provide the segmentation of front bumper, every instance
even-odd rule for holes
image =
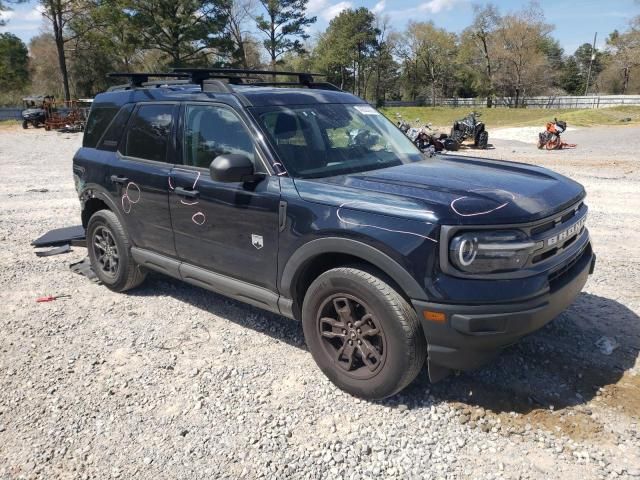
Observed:
[[[422,322],[424,332],[428,343],[428,356],[429,374],[432,381],[436,381],[444,377],[452,370],[466,370],[479,367],[491,359],[504,347],[508,346],[527,334],[539,329],[552,320],[573,303],[585,284],[595,265],[595,256],[589,243],[574,262],[565,270],[550,280],[548,292],[534,299],[521,302],[492,305],[461,305],[439,304],[415,300],[412,302]],[[426,312],[436,312],[428,316]]]

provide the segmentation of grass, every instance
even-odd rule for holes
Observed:
[[[533,108],[519,109],[497,108],[493,109],[475,108],[482,115],[481,119],[489,128],[504,127],[533,126],[542,126],[556,117],[567,122],[569,126],[590,126],[613,125],[640,124],[640,106],[621,106],[597,109],[541,109]],[[396,120],[395,114],[400,113],[404,119],[412,123],[418,118],[422,124],[430,122],[435,126],[450,126],[454,121],[464,117],[474,109],[467,107],[393,107],[395,108],[381,108],[382,113],[395,122]]]

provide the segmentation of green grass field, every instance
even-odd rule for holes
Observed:
[[[567,122],[569,126],[588,126],[640,124],[640,106],[621,106],[608,108],[592,109],[536,109],[532,108],[520,109],[497,108],[493,109],[477,108],[475,110],[483,114],[481,118],[489,128],[527,126],[542,126],[556,117]],[[464,117],[474,109],[467,107],[459,108],[445,107],[400,107],[396,108],[381,108],[382,113],[395,122],[395,114],[400,113],[404,119],[414,124],[417,118],[422,124],[430,122],[435,126],[443,127],[451,125],[453,121]]]

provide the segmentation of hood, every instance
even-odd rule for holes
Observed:
[[[577,202],[585,196],[584,188],[573,180],[541,167],[517,163],[465,157],[446,156],[383,169],[320,179],[295,179],[295,184],[301,197],[307,201],[414,218],[448,224],[496,224],[523,223],[547,217],[568,207]]]

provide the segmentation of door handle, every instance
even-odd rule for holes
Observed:
[[[110,180],[111,178],[111,182],[115,184],[119,184],[123,185],[129,182],[129,179],[126,177],[121,177],[117,175],[111,175]]]
[[[180,196],[190,198],[196,198],[200,195],[198,190],[188,190],[182,187],[176,187],[174,190],[175,193]]]

